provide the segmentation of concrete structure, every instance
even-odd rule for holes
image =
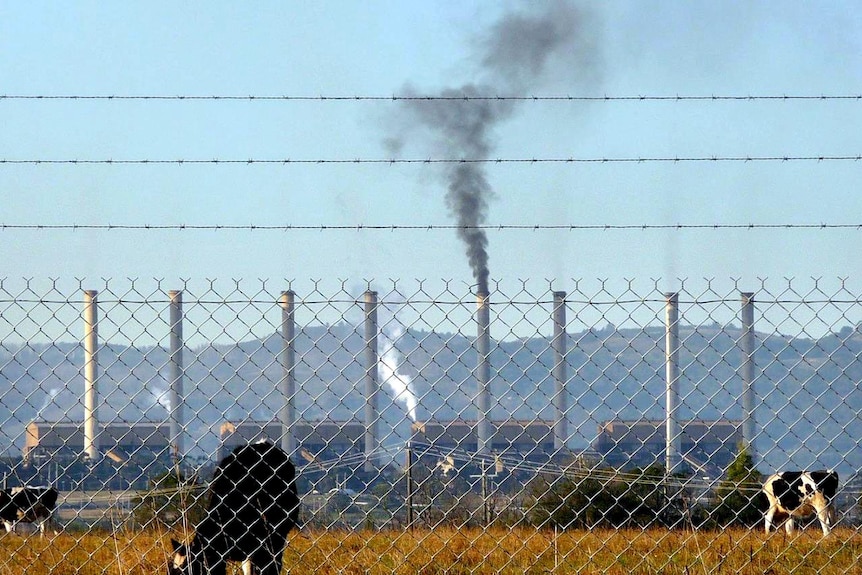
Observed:
[[[475,426],[478,432],[478,443],[477,452],[486,456],[492,450],[491,441],[491,430],[490,411],[491,407],[490,388],[490,302],[488,293],[480,292],[477,296],[477,308],[476,312],[477,330],[477,336],[475,344],[477,365],[475,369],[476,393],[474,401],[477,411],[477,422]]]
[[[298,453],[293,459],[297,465],[302,466],[309,463],[335,459],[349,455],[358,455],[363,453],[365,445],[365,425],[358,420],[342,421],[323,420],[318,422],[300,421],[296,422],[293,431]],[[281,425],[276,423],[256,422],[247,422],[237,425],[226,421],[220,427],[220,442],[218,459],[222,458],[238,446],[265,438],[278,443],[281,437]]]
[[[554,333],[551,345],[554,353],[554,362],[552,370],[552,374],[554,381],[554,395],[552,399],[555,414],[554,431],[554,449],[559,450],[565,449],[569,436],[567,422],[568,413],[566,389],[568,379],[567,370],[566,297],[566,292],[556,290],[553,294],[554,306],[552,315],[554,328]]]
[[[172,465],[170,423],[149,423],[119,424],[115,422],[100,426],[96,439],[99,450],[94,460],[91,452],[84,452],[85,440],[85,427],[82,421],[65,421],[53,422],[37,421],[29,424],[25,430],[25,442],[22,452],[22,468],[14,474],[27,476],[27,482],[51,484],[61,490],[90,489],[146,489],[151,477],[161,474]]]
[[[635,466],[642,467],[666,461],[666,420],[641,420],[631,421],[613,420],[600,425],[593,447],[603,458],[606,463],[616,466]],[[703,420],[680,421],[679,454],[682,466],[700,472],[714,473],[725,469],[735,458],[742,438],[740,420],[707,421]]]
[[[374,454],[378,446],[379,394],[380,385],[378,343],[378,317],[377,313],[378,299],[377,291],[365,291],[365,316],[364,329],[365,351],[365,404],[364,413],[365,417],[364,446],[366,456],[365,463],[365,471],[371,472],[374,468]]]
[[[84,297],[85,306],[83,311],[84,327],[84,333],[83,344],[85,356],[84,365],[84,411],[83,432],[82,441],[76,445],[83,445],[83,453],[91,464],[99,461],[100,448],[98,440],[98,322],[98,314],[97,291],[91,290],[84,290]]]
[[[172,466],[171,448],[173,435],[169,422],[146,422],[122,424],[114,422],[100,427],[98,439],[101,449],[99,456],[106,466],[95,474],[102,478],[123,477],[125,481],[138,483]],[[366,427],[363,421],[309,421],[299,420],[291,430],[296,442],[296,453],[292,459],[300,467],[343,461],[347,457],[356,464],[353,472],[361,472],[365,465]],[[27,425],[25,444],[22,455],[24,464],[39,469],[67,469],[81,461],[84,438],[83,424],[79,421],[52,422],[38,421]],[[512,456],[526,461],[548,462],[560,451],[555,446],[554,421],[535,420],[527,421],[510,420],[501,422],[488,420],[489,436],[486,446],[488,454]],[[480,445],[477,422],[465,420],[429,421],[413,425],[412,442],[441,449],[471,453],[479,451]],[[264,422],[223,423],[219,429],[220,443],[216,460],[221,460],[236,447],[265,438],[280,445],[283,429],[281,421]]]
[[[169,424],[159,423],[138,422],[126,424],[113,423],[101,426],[97,440],[101,450],[100,455],[119,463],[133,459],[145,462],[169,457],[169,448],[171,436]],[[27,464],[50,460],[64,462],[80,458],[84,444],[84,431],[82,422],[68,421],[51,422],[38,421],[29,423],[25,431],[25,444],[22,451],[23,462]]]
[[[172,290],[169,293],[170,303],[169,317],[170,321],[170,350],[169,361],[170,373],[169,402],[170,440],[172,460],[175,464],[181,461],[185,455],[184,434],[185,425],[184,412],[184,398],[183,327],[182,291]]]
[[[682,461],[682,438],[678,412],[680,404],[679,393],[679,379],[680,375],[679,358],[680,347],[679,342],[679,310],[678,293],[666,293],[666,335],[665,339],[666,375],[666,401],[665,440],[665,469],[670,473],[678,472]]]
[[[300,467],[312,463],[364,454],[365,425],[360,421],[339,421],[325,420],[317,422],[303,421],[297,423],[294,431],[300,456],[295,459]],[[493,422],[488,420],[490,437],[486,447],[491,454],[519,456],[532,461],[547,461],[555,453],[553,421],[524,421],[510,420],[502,422]],[[431,421],[414,424],[412,441],[446,450],[459,450],[469,452],[478,452],[480,447],[476,421],[456,420],[452,421]],[[239,445],[265,438],[275,441],[279,441],[280,425],[254,422],[248,422],[238,425],[224,423],[220,430],[221,445],[220,456],[224,456]]]

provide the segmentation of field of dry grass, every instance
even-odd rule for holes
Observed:
[[[490,531],[437,529],[406,532],[306,532],[292,535],[285,558],[286,572],[293,575],[362,574],[382,575],[445,574],[606,573],[611,575],[634,574],[813,574],[824,575],[862,573],[862,534],[850,529],[837,529],[827,540],[821,540],[818,530],[808,530],[790,541],[781,533],[766,538],[760,531],[732,530],[721,532],[669,532],[662,529],[577,531],[556,535],[552,532],[523,529]],[[43,540],[12,535],[0,536],[0,575],[150,575],[164,573],[169,545],[168,534],[152,532],[130,533],[117,534],[63,534]],[[237,565],[230,573],[240,573]]]

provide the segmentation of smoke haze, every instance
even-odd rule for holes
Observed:
[[[475,43],[476,51],[470,58],[478,68],[476,75],[480,82],[439,90],[436,95],[448,99],[428,100],[405,100],[401,106],[398,131],[386,140],[392,151],[399,151],[408,143],[416,143],[423,148],[442,151],[447,158],[469,160],[487,160],[494,148],[494,129],[517,111],[517,102],[510,100],[466,100],[457,98],[465,96],[523,96],[536,87],[543,76],[547,75],[552,59],[565,65],[569,55],[580,53],[576,48],[581,26],[580,14],[569,1],[544,2],[540,7],[526,6],[523,11],[507,13],[480,35]],[[485,231],[477,227],[487,222],[489,200],[495,195],[483,163],[448,163],[443,172],[447,187],[446,204],[458,227],[458,236],[466,244],[466,252],[479,293],[488,293],[489,268],[488,241]],[[407,96],[420,96],[415,89],[408,87],[404,91]]]

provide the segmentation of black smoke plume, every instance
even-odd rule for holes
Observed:
[[[494,148],[494,129],[516,111],[518,100],[472,99],[468,97],[507,96],[523,96],[536,86],[553,60],[565,66],[568,53],[575,57],[581,18],[574,6],[567,1],[541,3],[538,9],[532,5],[522,11],[505,14],[478,38],[472,59],[478,67],[477,77],[480,81],[442,90],[435,94],[441,99],[423,100],[414,88],[405,88],[404,94],[415,98],[403,100],[397,132],[387,141],[394,151],[399,150],[412,139],[446,157],[466,161],[445,165],[443,174],[447,183],[446,203],[457,224],[459,237],[465,242],[478,293],[488,293],[489,265],[487,234],[479,227],[487,221],[488,203],[494,194],[483,163],[468,160],[488,160]]]

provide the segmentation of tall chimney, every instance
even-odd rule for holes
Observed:
[[[666,473],[671,474],[675,473],[681,462],[681,433],[678,410],[679,402],[679,334],[678,323],[679,319],[678,302],[678,293],[666,293],[666,417]]]
[[[170,355],[169,359],[171,380],[169,394],[169,403],[170,409],[169,424],[171,459],[174,464],[181,462],[185,454],[183,437],[184,433],[184,426],[183,405],[184,399],[183,328],[182,291],[176,290],[169,291],[170,307],[169,315],[170,321]]]
[[[554,305],[553,314],[554,333],[552,345],[554,355],[553,376],[555,386],[553,398],[553,404],[555,408],[555,415],[553,435],[554,439],[554,452],[558,453],[565,448],[568,439],[567,418],[567,408],[566,385],[567,375],[566,356],[567,352],[566,325],[566,292],[556,290],[553,294]]]
[[[741,317],[742,331],[739,346],[742,357],[741,371],[742,385],[742,404],[743,412],[742,431],[743,443],[754,462],[756,455],[754,446],[755,428],[754,376],[754,301],[754,292],[742,292],[741,296],[742,304]]]
[[[477,391],[475,404],[477,408],[477,454],[482,455],[488,455],[491,445],[490,400],[489,382],[490,378],[490,331],[489,294],[485,292],[477,292],[477,333],[476,346],[477,364],[475,374],[475,378],[477,385]]]
[[[84,430],[84,441],[83,450],[85,455],[91,464],[97,462],[99,457],[98,432],[98,390],[97,386],[98,370],[97,351],[98,345],[97,322],[97,290],[85,290],[83,315],[84,323],[84,336],[83,340],[84,354],[84,419],[83,424]]]
[[[283,374],[280,387],[281,388],[282,404],[280,411],[281,433],[281,447],[291,458],[296,450],[295,429],[295,361],[295,293],[291,291],[282,291],[279,303],[282,309],[282,326],[281,330],[282,340],[281,358]]]
[[[364,295],[365,321],[364,325],[365,347],[365,397],[366,401],[364,413],[365,417],[365,434],[364,438],[365,458],[364,470],[369,473],[375,469],[374,454],[377,448],[377,422],[379,418],[378,401],[379,379],[378,330],[377,307],[377,292],[369,290]]]

